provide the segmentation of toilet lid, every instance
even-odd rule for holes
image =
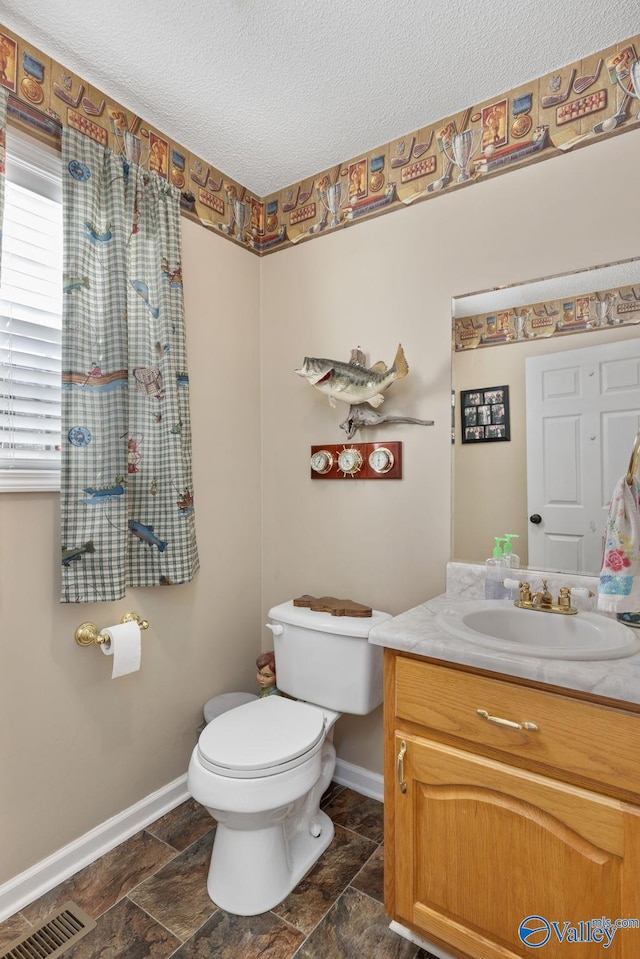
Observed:
[[[293,766],[299,757],[300,761],[324,739],[324,717],[321,709],[276,695],[271,695],[232,709],[210,722],[203,731],[198,742],[198,751],[206,765],[230,776],[265,775],[266,769],[271,773],[281,771],[283,766]]]

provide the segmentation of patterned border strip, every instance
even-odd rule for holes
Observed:
[[[458,352],[531,340],[633,325],[640,323],[640,286],[633,285],[535,303],[524,306],[454,319],[452,323],[452,343],[454,351]]]
[[[640,50],[640,35],[623,41],[486,102],[393,141],[321,173],[312,180],[294,184],[263,198],[251,194],[246,188],[150,126],[146,122],[0,24],[0,84],[9,90],[8,122],[57,146],[65,123],[172,182],[181,192],[183,214],[261,256],[331,231],[476,182],[638,127],[640,121],[632,103],[640,97],[640,75],[636,47]]]

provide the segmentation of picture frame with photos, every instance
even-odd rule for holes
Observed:
[[[504,385],[460,391],[461,417],[461,440],[462,444],[471,443],[510,441],[509,387]]]

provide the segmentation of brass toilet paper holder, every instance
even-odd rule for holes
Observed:
[[[84,648],[93,645],[101,645],[109,640],[109,636],[101,636],[98,628],[94,623],[86,622],[81,624],[76,630],[74,636],[76,643]],[[128,622],[137,622],[141,630],[145,630],[149,628],[149,622],[141,618],[138,613],[133,611],[124,614],[120,621],[121,625]]]

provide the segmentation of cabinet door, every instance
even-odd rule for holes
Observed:
[[[542,953],[546,959],[589,959],[606,955],[620,959],[636,959],[640,952],[640,929],[615,930],[610,946],[603,952],[603,941],[593,941],[595,926],[585,924],[597,916],[614,920],[640,917],[639,887],[640,811],[636,807],[429,740],[396,733],[396,756],[403,756],[397,773],[404,775],[405,792],[398,776],[395,792],[395,888],[397,918],[475,959],[509,959],[530,956],[545,934],[545,926],[524,945],[518,935],[522,921],[533,915],[553,924]]]

